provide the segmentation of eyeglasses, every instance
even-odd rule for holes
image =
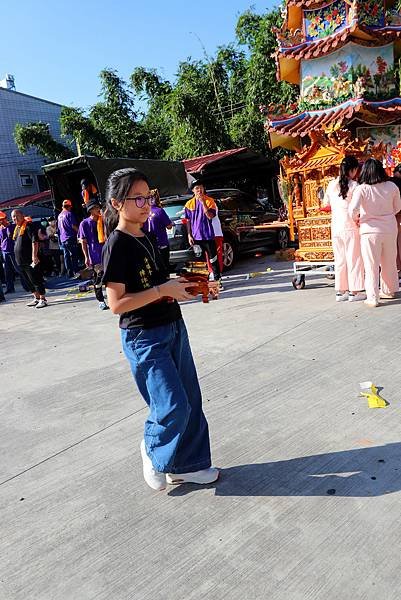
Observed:
[[[154,195],[145,196],[141,195],[137,195],[139,196],[130,197],[126,197],[126,200],[131,200],[135,201],[137,208],[143,208],[147,203],[150,207],[151,206],[154,200]]]

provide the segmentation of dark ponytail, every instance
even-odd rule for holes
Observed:
[[[378,160],[373,158],[369,158],[364,164],[362,168],[359,182],[362,184],[372,185],[383,182],[388,180],[388,176],[387,176],[382,163]]]
[[[146,175],[134,168],[125,168],[114,171],[108,178],[106,186],[106,206],[103,212],[103,216],[105,225],[106,235],[109,236],[112,231],[117,227],[119,219],[119,212],[112,206],[112,198],[118,201],[123,205],[132,185],[137,181],[143,181],[149,185]]]
[[[351,170],[358,168],[359,162],[354,156],[350,155],[345,157],[342,161],[340,165],[339,185],[340,187],[340,196],[344,199],[346,199],[348,193],[349,187],[349,174]]]

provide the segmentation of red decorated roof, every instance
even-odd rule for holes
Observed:
[[[384,124],[393,123],[401,119],[401,98],[394,98],[394,99],[383,101],[369,101],[362,99],[357,99],[349,100],[335,107],[320,110],[308,111],[288,117],[278,118],[270,118],[267,122],[266,127],[270,134],[282,137],[303,137],[309,134],[313,131],[320,130],[334,126],[342,127],[353,119],[358,119],[364,122],[377,125]]]
[[[283,47],[277,50],[277,55],[278,60],[284,59],[293,59],[297,60],[318,58],[339,49],[349,42],[353,42],[363,46],[371,46],[390,42],[401,37],[401,28],[387,28],[389,27],[378,28],[372,31],[369,29],[356,24],[341,30],[337,33],[333,34],[322,39],[311,41],[305,41],[298,45],[286,48]],[[360,32],[366,33],[366,39],[357,36]]]

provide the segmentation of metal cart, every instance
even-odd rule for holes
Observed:
[[[310,271],[319,271],[330,272],[325,276],[329,279],[334,279],[335,275],[334,261],[317,261],[313,262],[307,261],[295,261],[293,264],[293,270],[294,276],[292,279],[292,283],[293,287],[297,290],[304,289],[306,284],[305,281],[305,272]]]

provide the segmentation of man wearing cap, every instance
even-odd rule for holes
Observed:
[[[96,199],[91,199],[85,207],[90,216],[82,221],[79,226],[78,237],[81,244],[83,253],[85,258],[85,266],[94,270],[94,288],[96,299],[99,301],[99,310],[106,310],[109,308],[105,302],[102,287],[102,279],[103,275],[102,266],[102,250],[105,240],[103,226],[103,222],[101,214],[101,207]]]
[[[63,209],[58,218],[58,227],[60,244],[63,251],[65,265],[68,277],[72,278],[78,271],[78,249],[77,238],[78,226],[76,218],[72,211],[72,203],[70,199],[65,199],[62,204]]]
[[[15,227],[13,234],[13,239],[15,243],[14,248],[16,263],[28,282],[34,297],[32,301],[26,306],[42,308],[47,306],[47,301],[45,295],[46,292],[42,274],[39,264],[38,250],[39,246],[38,236],[31,219],[25,216],[22,211],[15,209],[11,214]]]
[[[83,201],[83,205],[84,209],[92,200],[99,202],[98,193],[96,186],[88,181],[86,178],[81,180],[81,194]]]
[[[188,239],[191,246],[199,245],[207,255],[212,268],[214,280],[221,282],[221,273],[218,260],[215,240],[215,236],[212,221],[217,213],[217,207],[214,200],[206,195],[205,188],[202,181],[196,180],[191,184],[191,189],[194,193],[194,197],[189,200],[185,205],[185,215],[187,222]]]

